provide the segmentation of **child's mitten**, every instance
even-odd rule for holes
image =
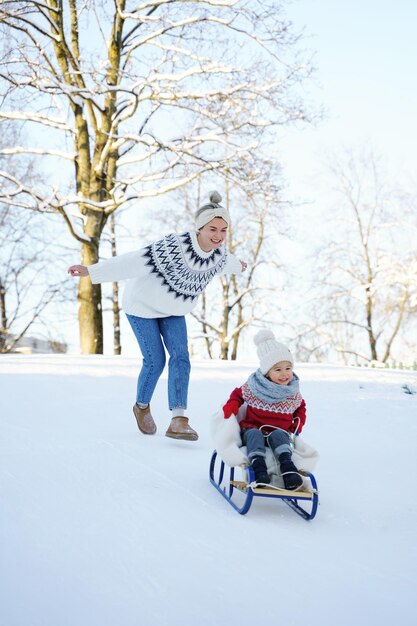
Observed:
[[[238,402],[233,400],[229,400],[222,408],[223,408],[223,414],[225,419],[229,419],[232,415],[236,416],[239,410],[239,406],[240,406]]]

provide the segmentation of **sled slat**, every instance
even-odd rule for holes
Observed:
[[[275,489],[268,487],[256,487],[252,489],[253,493],[257,494],[280,496],[289,496],[293,497],[302,498],[313,499],[313,493],[308,491],[277,489]],[[248,484],[244,481],[239,481],[233,480],[229,482],[235,487],[247,493],[248,489]]]

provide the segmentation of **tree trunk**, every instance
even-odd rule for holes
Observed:
[[[208,355],[211,360],[213,357],[211,348],[211,344],[209,334],[209,330],[207,325],[203,320],[202,325],[202,327],[204,335],[204,338]],[[202,297],[202,315],[204,321],[206,318],[206,305],[207,299],[206,294],[203,290]]]
[[[80,279],[78,293],[79,310],[78,315],[80,330],[80,345],[82,354],[103,354],[103,329],[101,299],[101,284],[93,285],[89,277]],[[98,262],[98,247],[92,244],[82,243],[82,264],[88,266]]]
[[[223,304],[223,313],[221,327],[221,335],[220,337],[221,341],[220,358],[227,361],[229,353],[229,342],[227,341],[229,321],[230,310],[230,306],[228,305],[229,297],[229,287],[228,283],[227,278],[222,278]]]
[[[119,293],[118,286],[118,282],[113,282],[112,286],[113,314],[113,341],[114,351],[113,351],[115,355],[121,355],[121,344],[120,321],[120,309],[118,301]]]
[[[232,347],[231,360],[236,360],[237,358],[238,345],[240,336],[240,330],[234,334]],[[243,307],[240,301],[237,306],[237,318],[235,326],[238,328],[243,324]],[[235,279],[235,276],[232,277]]]
[[[366,289],[366,309],[367,329],[368,337],[372,360],[378,360],[377,354],[376,343],[376,339],[373,330],[373,320],[372,322],[373,304],[372,297],[370,294],[370,288],[369,285]],[[368,279],[372,281],[372,278]]]
[[[391,355],[391,350],[392,344],[400,329],[404,314],[407,301],[408,301],[408,294],[406,290],[400,303],[399,311],[397,321],[395,325],[394,329],[387,343],[384,356],[382,360],[383,363],[386,363],[388,359]]]
[[[120,321],[119,293],[118,284],[116,281],[112,283],[112,297],[113,319],[113,335],[114,355],[121,355],[121,344]],[[111,247],[113,257],[117,256],[115,221],[114,212],[110,218]]]
[[[7,331],[7,323],[6,306],[6,302],[5,300],[6,296],[6,292],[3,284],[0,279],[0,309],[1,315],[0,338],[0,352],[4,352],[4,347],[6,343]]]

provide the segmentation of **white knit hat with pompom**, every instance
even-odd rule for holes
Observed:
[[[262,329],[254,336],[254,342],[257,347],[257,352],[260,362],[260,371],[265,375],[270,370],[272,366],[280,362],[285,361],[290,362],[293,366],[294,362],[291,352],[284,344],[277,342],[272,331],[266,329]]]
[[[226,208],[221,205],[222,197],[218,191],[211,191],[209,197],[210,203],[202,206],[196,211],[195,216],[196,229],[198,230],[217,217],[224,219],[229,225],[230,221],[230,216]]]

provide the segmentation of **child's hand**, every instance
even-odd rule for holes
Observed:
[[[224,419],[229,419],[232,415],[236,416],[238,412],[239,408],[239,403],[234,401],[230,401],[224,405],[223,408]]]

